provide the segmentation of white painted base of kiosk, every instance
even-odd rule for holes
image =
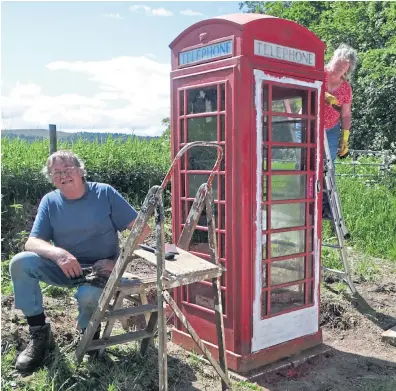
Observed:
[[[253,327],[252,352],[254,352],[273,346],[301,337],[315,333],[319,330],[318,321],[318,309],[316,304],[314,307],[305,308],[305,309],[273,317],[262,321],[258,324],[254,324]],[[290,325],[294,326],[291,329]]]

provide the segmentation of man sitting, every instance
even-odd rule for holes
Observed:
[[[109,274],[119,255],[118,231],[131,229],[137,216],[136,210],[110,185],[86,181],[84,164],[73,152],[57,151],[49,157],[43,172],[57,189],[45,195],[42,199],[29,237],[25,245],[25,251],[14,256],[10,264],[10,272],[14,290],[15,308],[22,310],[27,319],[30,333],[30,341],[27,347],[17,358],[16,369],[20,371],[32,371],[43,361],[47,350],[53,346],[54,342],[49,323],[46,323],[41,290],[39,285],[40,281],[53,285],[70,288],[79,286],[75,295],[78,303],[78,325],[84,331],[96,307],[103,288],[90,284],[80,284],[84,268],[105,269]],[[142,242],[148,235],[150,230],[146,225],[138,242]]]

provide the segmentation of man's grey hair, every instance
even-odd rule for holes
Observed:
[[[357,62],[357,53],[355,49],[346,44],[341,44],[335,51],[327,67],[331,68],[332,63],[338,59],[346,60],[349,62],[349,66],[348,70],[345,75],[346,80],[350,81],[351,78],[353,73],[356,68]]]
[[[51,173],[51,169],[56,160],[60,160],[64,162],[69,162],[73,166],[80,168],[82,170],[84,181],[87,174],[83,160],[79,158],[76,154],[70,151],[66,150],[62,150],[52,153],[47,160],[46,165],[43,167],[42,172],[45,176],[48,181],[52,183],[52,179],[50,175]]]

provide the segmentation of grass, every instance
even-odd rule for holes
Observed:
[[[143,359],[139,354],[139,343],[131,343],[109,349],[112,353],[105,356],[103,360],[97,360],[93,361],[85,359],[79,367],[73,360],[73,347],[66,345],[57,347],[45,361],[44,367],[25,378],[15,376],[13,368],[16,356],[15,347],[11,347],[3,354],[1,363],[2,381],[2,391],[12,391],[16,389],[23,391],[114,391],[125,391],[129,390],[144,391],[158,389],[158,360],[156,343],[149,350],[147,354]],[[192,354],[180,350],[168,356],[168,384],[170,390],[187,390],[193,383],[201,384],[206,390],[220,385],[220,380],[211,368]],[[257,385],[247,382],[237,382],[233,381],[233,389],[238,391],[259,390]]]
[[[143,360],[139,357],[135,346],[111,349],[122,358],[103,363],[85,363],[77,368],[72,359],[72,353],[67,351],[67,346],[61,346],[61,351],[55,354],[44,369],[24,380],[16,378],[12,368],[16,357],[15,347],[11,345],[2,350],[2,390],[23,390],[27,391],[50,390],[73,390],[80,391],[91,390],[116,391],[133,389],[131,385],[137,390],[155,389],[158,374],[156,349],[151,350],[147,359]],[[372,257],[389,258],[396,265],[396,188],[395,177],[368,187],[360,178],[342,177],[337,180],[344,216],[352,237],[348,244],[361,253],[369,254],[353,259],[352,266],[355,277],[360,281],[372,281],[379,277],[381,264]],[[46,141],[40,141],[30,144],[17,140],[2,139],[2,225],[3,229],[1,291],[3,296],[13,294],[8,269],[9,261],[13,254],[21,251],[31,226],[39,199],[50,187],[38,173],[49,154]],[[118,143],[110,138],[107,143],[91,143],[79,141],[70,145],[60,143],[60,148],[70,148],[85,160],[91,180],[96,180],[112,184],[124,194],[134,205],[139,205],[151,185],[158,184],[169,166],[169,147],[160,140]],[[207,380],[200,360],[194,354],[187,354],[184,358],[170,358],[170,390],[197,376]],[[322,248],[323,263],[329,268],[342,269],[337,250]],[[278,181],[273,181],[273,190],[289,194],[296,191],[296,182],[292,176]],[[45,296],[61,299],[73,294],[69,290],[42,284]],[[259,390],[259,386],[245,382],[234,382],[235,390]],[[324,224],[323,241],[329,240],[333,235],[328,226]],[[341,294],[345,293],[346,287],[343,283],[335,283],[332,288]],[[337,172],[346,173],[352,169],[346,165],[337,166]],[[375,168],[362,165],[363,172],[374,172]],[[170,227],[168,222],[167,228],[168,236]]]

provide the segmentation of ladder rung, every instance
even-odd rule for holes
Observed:
[[[347,275],[346,274],[345,272],[334,269],[327,268],[323,268],[325,272],[326,271],[327,271],[343,275]]]
[[[152,337],[155,333],[150,333],[144,330],[141,331],[131,332],[124,334],[112,336],[104,339],[93,340],[87,347],[87,351],[96,350],[104,347],[121,344],[131,341],[140,340]]]
[[[128,318],[134,316],[141,315],[150,312],[156,312],[158,308],[157,309],[157,305],[149,304],[144,304],[146,305],[141,305],[133,307],[119,309],[112,311],[106,311],[104,315],[104,319],[105,318],[108,320],[113,319],[117,319]]]
[[[326,244],[322,243],[322,246],[325,247],[340,249],[341,247],[342,246],[331,244]]]

